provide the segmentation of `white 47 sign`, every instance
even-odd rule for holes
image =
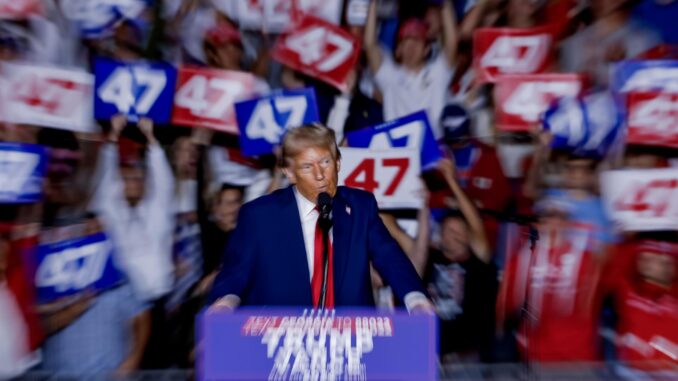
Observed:
[[[422,184],[419,178],[420,171],[419,156],[418,150],[408,149],[375,150],[356,148],[341,148],[342,159],[339,180],[340,184],[355,188],[361,189],[374,194],[381,209],[398,208],[419,208],[424,204],[421,196]]]

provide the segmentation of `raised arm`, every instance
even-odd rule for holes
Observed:
[[[468,224],[470,231],[470,245],[475,255],[482,261],[486,263],[490,262],[492,253],[480,215],[478,211],[470,199],[463,190],[455,178],[455,163],[450,159],[445,158],[440,160],[438,164],[439,169],[443,175],[447,184],[452,191],[457,202],[460,210]]]
[[[381,49],[378,42],[377,35],[377,16],[376,12],[377,4],[377,0],[372,0],[370,3],[366,22],[364,38],[364,43],[368,64],[371,72],[376,74],[382,63],[383,59]]]
[[[442,33],[443,51],[447,59],[448,65],[452,66],[455,62],[456,58],[457,48],[459,38],[454,9],[451,3],[451,0],[446,0],[443,2],[442,13]]]

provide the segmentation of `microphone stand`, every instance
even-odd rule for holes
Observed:
[[[318,306],[319,309],[323,310],[325,309],[327,288],[329,267],[329,232],[332,226],[332,221],[330,217],[321,215],[319,222],[322,233],[323,249],[323,274]]]

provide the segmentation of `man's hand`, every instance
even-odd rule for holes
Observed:
[[[410,315],[436,315],[436,309],[434,305],[427,299],[423,299],[422,301],[417,303],[411,307],[409,311]]]
[[[453,157],[447,158],[443,158],[438,161],[438,169],[443,175],[446,180],[451,181],[455,179],[456,173],[456,166]]]
[[[142,133],[146,138],[149,144],[158,144],[153,133],[154,131],[154,124],[151,119],[146,117],[141,117],[138,123],[138,127]]]
[[[235,295],[229,294],[219,299],[209,307],[208,312],[231,312],[235,310],[240,304],[240,298]]]
[[[115,114],[111,119],[111,130],[108,135],[108,139],[110,142],[117,143],[118,140],[122,131],[126,126],[128,122],[127,120],[127,116],[123,114]]]

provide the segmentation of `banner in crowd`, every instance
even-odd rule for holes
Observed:
[[[176,308],[185,300],[195,284],[201,279],[203,271],[203,266],[201,234],[197,213],[193,211],[178,213],[173,237],[174,241],[173,250],[173,259],[175,278],[173,290],[166,302],[165,309],[170,310]]]
[[[557,99],[564,96],[577,96],[581,93],[585,86],[584,76],[577,74],[547,73],[543,74],[511,75],[503,75],[499,77],[494,89],[494,93],[496,108],[496,126],[501,130],[513,132],[532,131],[535,125],[539,123],[546,109]]]
[[[269,33],[279,33],[287,31],[301,14],[309,14],[327,21],[336,25],[340,24],[343,5],[342,0],[253,0],[245,1],[215,0],[216,6],[239,21],[240,26],[244,29],[255,30],[264,30]]]
[[[4,63],[2,67],[2,75],[5,85],[1,115],[2,120],[12,123],[25,124],[64,129],[79,132],[93,132],[95,125],[93,118],[92,101],[94,79],[92,75],[84,71],[25,64],[14,64]]]
[[[610,87],[617,93],[626,93],[634,91],[642,92],[651,91],[659,91],[678,92],[678,60],[627,60],[612,64],[611,69],[611,80]]]
[[[27,263],[31,264],[29,272],[33,278],[39,303],[48,303],[64,297],[77,294],[87,290],[96,291],[107,290],[123,282],[123,275],[114,264],[113,255],[113,244],[103,232],[71,236],[67,233],[62,234],[66,236],[56,241],[40,244],[35,251],[29,251],[25,252]],[[56,228],[65,230],[67,228]]]
[[[339,175],[339,184],[364,190],[373,194],[377,200],[380,209],[410,208],[417,209],[423,207],[424,201],[423,196],[424,186],[419,176],[421,172],[418,150],[405,148],[381,150],[341,147],[341,153],[342,157]]]
[[[131,122],[136,122],[140,117],[145,116],[160,124],[168,123],[172,112],[173,98],[176,79],[176,70],[169,64],[162,62],[145,62],[141,61],[130,63],[98,58],[95,63],[95,89],[94,108],[95,118],[99,120],[107,120],[117,114],[126,114]]]
[[[279,144],[283,135],[288,128],[319,121],[315,94],[312,88],[279,91],[263,97],[238,103],[235,106],[240,134],[240,144],[243,154],[247,156],[254,156],[272,153],[275,146]]]
[[[274,310],[247,308],[232,312],[208,310],[200,315],[198,333],[203,349],[197,363],[197,379],[202,380],[381,380],[421,381],[437,379],[436,326],[435,316],[431,314],[409,315],[404,311],[380,312],[373,310],[337,310],[320,312],[313,310]]]
[[[235,102],[249,98],[253,96],[255,81],[254,76],[248,73],[204,68],[181,68],[178,73],[176,94],[174,100],[174,107],[172,115],[172,123],[179,125],[209,128],[228,133],[237,134],[238,129],[234,107]]]
[[[415,149],[420,152],[420,159],[421,167],[425,170],[435,165],[442,156],[439,147],[433,134],[432,129],[425,111],[420,111],[404,117],[387,122],[383,124],[351,132],[346,135],[347,142],[349,147],[360,148],[369,148],[377,150],[386,150],[392,148],[406,148]]]
[[[678,225],[678,169],[663,169],[619,170],[603,172],[601,179],[601,192],[606,209],[615,223],[624,231],[638,231],[675,230]]]
[[[475,31],[473,37],[473,66],[478,82],[495,82],[501,74],[532,74],[546,71],[553,61],[553,48],[556,29],[550,26],[525,29],[511,28],[480,28]]]
[[[76,24],[79,28],[82,36],[86,38],[102,38],[112,35],[114,27],[123,20],[136,20],[143,12],[147,6],[147,1],[143,0],[61,0],[57,3],[61,8],[62,12],[65,17]]]
[[[0,204],[6,204],[29,203],[36,202],[42,199],[43,191],[43,183],[47,166],[47,153],[44,147],[39,145],[19,143],[0,142]]]
[[[673,93],[653,92],[631,92],[627,97],[627,133],[626,142],[630,144],[638,144],[678,148],[678,92]]]
[[[39,0],[0,0],[0,19],[22,20],[43,12],[42,2]]]
[[[347,89],[347,79],[349,74],[354,68],[360,54],[360,42],[352,35],[338,26],[316,17],[308,16],[303,17],[290,33],[282,36],[278,40],[272,51],[272,57],[283,64],[310,76],[334,86],[343,91]]]
[[[347,0],[346,11],[346,18],[348,25],[353,26],[365,26],[368,12],[370,0]]]

